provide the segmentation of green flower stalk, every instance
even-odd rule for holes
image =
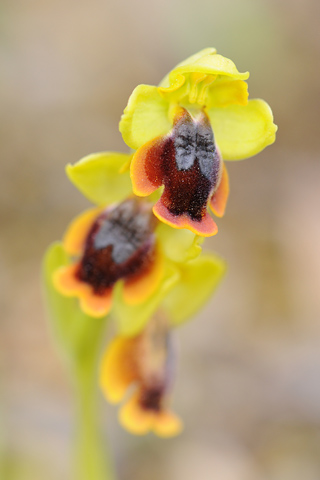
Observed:
[[[99,424],[97,398],[97,371],[103,334],[106,324],[106,318],[96,319],[85,314],[72,299],[60,295],[53,286],[52,276],[57,267],[65,265],[67,261],[66,255],[60,243],[54,243],[48,250],[44,258],[43,273],[45,285],[46,300],[51,328],[59,346],[70,376],[74,390],[76,408],[75,412],[76,426],[76,437],[74,459],[74,480],[84,480],[90,478],[94,480],[114,480],[114,476],[111,461],[107,456],[107,450],[103,446]]]

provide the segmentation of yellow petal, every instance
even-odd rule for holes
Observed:
[[[135,339],[123,337],[116,337],[107,349],[102,359],[100,373],[100,385],[107,399],[111,403],[119,403],[124,396],[130,384],[136,380],[137,374],[136,366],[134,360]]]
[[[136,393],[129,401],[129,402],[122,407],[119,413],[119,420],[122,426],[131,433],[137,435],[143,435],[149,432],[152,428],[154,420],[154,413],[147,410],[142,409],[139,404],[139,397]]]
[[[211,47],[207,47],[209,48],[203,49],[195,54],[194,54],[176,65],[175,69],[183,66],[193,64],[198,60],[209,55],[213,55],[216,53],[216,49]],[[168,73],[160,83],[160,87],[162,87],[166,88],[170,86],[169,78],[169,74]]]
[[[156,247],[155,256],[149,267],[147,268],[140,274],[131,279],[124,281],[123,294],[124,302],[130,305],[137,305],[142,303],[148,299],[157,289],[164,275],[164,259],[159,247]]]
[[[182,429],[183,429],[183,425],[179,417],[178,417],[173,413],[169,411],[162,411],[155,415],[153,426],[154,433],[161,437],[167,438],[175,436],[181,433]]]
[[[69,164],[66,167],[66,172],[69,178],[82,194],[92,202],[98,205],[105,205],[121,201],[131,194],[131,184],[127,167],[131,160],[131,155],[114,152],[102,152],[89,155],[85,157],[73,165]]]
[[[219,96],[212,95],[212,101],[210,102],[210,95],[207,96],[207,90],[215,90],[215,85],[221,80],[246,80],[249,76],[249,72],[240,73],[232,61],[216,53],[216,49],[211,48],[203,50],[177,65],[163,80],[160,84],[159,89],[159,93],[170,102],[174,101],[177,102],[181,101],[193,104],[205,105],[207,104],[212,105],[214,100],[220,103]],[[232,97],[237,99],[237,104],[239,101],[239,95],[241,105],[245,100],[243,97],[243,86],[239,84],[232,87],[237,90],[236,96],[233,90]],[[221,102],[231,101],[230,97],[226,97],[226,93],[220,84],[221,94]]]
[[[79,297],[80,302],[80,306],[86,314],[96,318],[100,318],[108,314],[111,308],[112,302],[112,289],[110,288],[106,290],[103,294],[95,294],[91,286],[89,289],[83,292]]]
[[[124,301],[123,288],[124,287],[123,282],[117,282],[114,288],[114,298],[113,313],[120,334],[123,335],[130,336],[138,334],[145,326],[152,316],[157,310],[163,299],[168,293],[179,281],[179,273],[176,267],[172,264],[166,264],[163,277],[158,287],[151,296],[148,297],[144,302],[137,305],[129,305]]]
[[[248,102],[248,87],[247,83],[241,80],[236,80],[230,81],[227,76],[220,80],[215,80],[208,90],[206,105],[207,108],[218,107],[225,107],[229,105],[235,104],[240,105],[246,105]]]
[[[166,297],[163,302],[163,306],[167,311],[173,325],[180,324],[196,314],[204,305],[210,297],[221,280],[225,272],[226,266],[224,261],[219,257],[213,254],[202,254],[201,256],[180,266],[181,277],[179,282],[171,292]]]
[[[222,75],[234,78],[235,79],[244,80],[249,77],[249,72],[240,73],[237,69],[234,63],[229,59],[213,52],[208,53],[186,64],[181,65],[175,68],[170,72],[169,76],[170,84],[174,81],[176,74],[183,74],[195,72],[200,73],[204,73],[207,75]]]
[[[183,262],[197,257],[202,252],[201,244],[204,240],[204,237],[199,237],[189,230],[185,229],[175,229],[159,221],[156,231],[157,237],[163,249],[165,256],[175,262]]]
[[[53,279],[52,277],[53,284],[57,291],[62,294],[69,297],[78,296],[82,295],[86,291],[90,289],[90,288],[87,284],[79,280],[76,274],[78,269],[78,263],[74,264],[71,264],[64,266],[59,267],[53,274]]]
[[[272,112],[267,103],[259,99],[255,99],[248,102],[246,106],[234,105],[228,106],[224,108],[210,108],[207,113],[210,119],[216,142],[220,150],[224,160],[239,160],[253,156],[275,141],[275,134],[277,127],[273,122],[273,117]]]
[[[159,93],[157,87],[146,85],[139,85],[133,92],[130,97],[119,124],[119,128],[124,140],[129,147],[133,149],[137,149],[145,143],[158,136],[166,134],[170,130],[172,125],[169,120],[168,113],[169,106],[167,102]]]

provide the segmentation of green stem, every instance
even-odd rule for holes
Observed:
[[[101,431],[99,425],[98,398],[96,373],[97,361],[86,358],[86,361],[81,361],[77,362],[75,374],[77,411],[77,419],[75,469],[75,480],[115,480],[114,470],[111,465],[110,455],[107,448],[103,441]]]

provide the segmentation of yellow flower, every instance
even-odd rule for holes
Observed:
[[[102,360],[100,378],[101,387],[107,399],[114,404],[120,403],[125,397],[130,386],[134,385],[135,389],[120,411],[119,418],[122,425],[133,434],[142,435],[152,431],[161,437],[168,437],[176,435],[182,430],[182,424],[179,418],[169,409],[169,398],[172,385],[174,368],[174,358],[171,333],[164,318],[158,315],[150,321],[144,331],[137,336],[131,337],[116,337],[106,351]]]
[[[163,185],[165,190],[155,205],[153,211],[160,220],[176,228],[187,228],[200,236],[210,236],[217,233],[217,226],[207,211],[208,206],[218,216],[223,216],[229,191],[228,175],[222,160],[240,160],[256,154],[274,142],[277,128],[274,124],[271,110],[267,103],[260,99],[248,100],[247,85],[245,81],[249,76],[248,72],[240,73],[232,61],[216,53],[215,49],[209,48],[202,51],[186,60],[173,69],[158,86],[140,85],[133,91],[120,123],[120,130],[126,143],[136,151],[131,161],[131,177],[134,193],[140,196],[147,196]]]

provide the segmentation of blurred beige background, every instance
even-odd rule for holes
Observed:
[[[215,46],[220,53],[234,60],[240,71],[250,70],[249,89],[251,98],[262,96],[272,106],[279,129],[277,143],[253,159],[228,165],[231,179],[231,195],[226,217],[219,222],[219,234],[205,244],[225,257],[229,264],[228,276],[201,315],[178,331],[181,355],[178,379],[175,390],[175,408],[185,420],[185,432],[178,438],[166,441],[153,437],[135,438],[123,431],[116,422],[116,410],[102,402],[103,422],[113,450],[121,480],[195,480],[320,480],[320,221],[319,103],[320,7],[319,0],[197,0],[126,1],[80,0],[2,0],[0,7],[0,113],[1,158],[0,199],[1,230],[0,271],[1,304],[0,349],[1,436],[5,480],[69,480],[73,406],[70,385],[47,330],[40,289],[40,261],[49,242],[60,238],[69,220],[88,204],[64,176],[64,165],[100,150],[127,150],[118,131],[118,121],[132,89],[139,83],[156,84],[177,62],[207,46]]]

